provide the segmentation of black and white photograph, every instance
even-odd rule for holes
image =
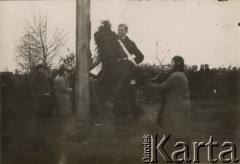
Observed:
[[[0,139],[0,164],[93,164],[194,163],[204,164],[211,163],[240,163],[240,0],[0,0]]]

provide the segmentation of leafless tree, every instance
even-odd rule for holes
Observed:
[[[158,42],[156,42],[156,58],[154,59],[158,60],[159,64],[159,65],[163,70],[164,66],[162,63],[164,62],[164,61],[166,57],[166,56],[163,55],[163,51],[162,53],[162,57],[163,56],[161,60],[158,56]],[[169,50],[168,48],[168,52],[169,54]]]
[[[53,61],[55,57],[62,53],[62,49],[64,46],[66,42],[65,36],[62,30],[57,27],[53,31],[49,31],[48,28],[48,21],[47,16],[43,16],[40,12],[34,12],[34,14],[32,15],[30,20],[27,20],[25,25],[23,34],[19,40],[17,45],[16,47],[17,57],[16,55],[16,60],[18,64],[24,72],[29,72],[31,69],[33,67],[40,63],[49,68],[53,65]]]
[[[65,57],[61,57],[59,62],[60,64],[61,65],[65,67],[66,69],[70,70],[74,70],[76,67],[76,55],[74,53],[70,53],[70,51]]]

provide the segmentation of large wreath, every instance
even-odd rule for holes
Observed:
[[[97,47],[96,48],[98,55],[99,58],[101,62],[111,61],[115,61],[124,57],[124,53],[118,41],[119,39],[117,34],[111,30],[111,25],[109,21],[105,20],[106,21],[102,21],[100,27],[99,26],[98,31],[95,32],[94,36],[95,42]]]

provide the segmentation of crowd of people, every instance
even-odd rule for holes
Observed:
[[[39,116],[51,116],[54,111],[58,115],[65,115],[69,114],[74,113],[74,102],[75,98],[74,79],[74,72],[64,69],[64,67],[60,67],[58,70],[54,70],[49,74],[48,70],[44,66],[40,64],[35,69],[34,73],[29,79],[28,83],[30,88],[31,93],[33,93],[34,101],[33,105],[35,110]],[[235,67],[223,68],[217,68],[209,69],[209,65],[207,64],[201,66],[199,70],[197,65],[193,65],[192,67],[185,68],[185,75],[187,76],[191,100],[201,101],[202,100],[210,101],[219,100],[227,100],[232,103],[238,103],[239,99],[240,87],[240,69]],[[167,79],[169,71],[169,65],[157,65],[143,64],[138,67],[140,73],[144,74],[144,78],[148,79],[158,74],[158,78],[154,81],[160,84]],[[136,88],[137,89],[144,88],[144,96],[147,98],[144,100],[154,99],[154,97],[159,95],[149,90],[146,86],[141,84],[141,80],[137,79],[137,86],[140,82],[140,87]],[[94,97],[90,104],[95,103],[95,98],[92,92],[94,88],[90,88],[91,97]],[[8,86],[12,82],[8,80]],[[138,98],[137,94],[134,98]],[[92,107],[96,109],[96,106]],[[96,113],[98,111],[92,111]]]
[[[189,80],[189,86],[191,94],[192,99],[214,100],[222,100],[226,99],[230,101],[230,102],[234,102],[236,103],[238,99],[238,95],[240,87],[240,70],[235,67],[231,68],[231,67],[227,68],[209,69],[209,64],[204,64],[206,65],[201,65],[199,71],[196,65],[192,66],[189,70],[187,70],[186,74]]]
[[[199,70],[197,65],[189,66],[190,67],[185,66],[185,73],[188,79],[189,88],[191,96],[191,100],[204,100],[208,101],[223,100],[227,100],[233,103],[237,103],[238,101],[240,90],[240,68],[234,67],[230,67],[226,68],[222,67],[210,69],[208,64],[201,64]],[[158,79],[155,80],[159,83],[161,83],[167,78],[169,69],[169,65],[158,65],[142,64],[140,67],[141,72],[145,72],[147,75],[144,76],[148,78],[156,76],[156,74],[159,74]],[[145,95],[147,95],[146,99],[149,100],[154,99],[154,95],[149,95],[149,91],[145,91]]]
[[[111,109],[113,114],[117,117],[126,118],[131,115],[131,120],[138,123],[139,115],[139,110],[137,102],[139,90],[143,89],[144,95],[151,99],[152,94],[161,95],[161,105],[156,122],[159,125],[169,134],[174,134],[177,136],[186,137],[190,136],[191,100],[202,101],[212,101],[217,99],[222,100],[228,100],[232,103],[238,103],[240,90],[240,70],[235,67],[229,68],[210,69],[208,64],[201,65],[199,71],[197,66],[187,67],[184,62],[184,58],[180,56],[176,56],[172,58],[171,64],[154,66],[144,64],[138,65],[143,62],[144,56],[133,41],[129,39],[127,35],[128,29],[127,25],[123,24],[119,24],[118,35],[111,30],[110,22],[105,21],[99,29],[94,35],[98,48],[99,62],[94,65],[102,65],[102,69],[99,74],[91,75],[90,69],[90,104],[95,102],[98,106],[93,106],[92,110],[99,110],[98,114],[108,115],[104,111],[109,103],[113,103]],[[74,113],[74,106],[75,94],[74,83],[75,85],[74,70],[71,74],[62,66],[57,70],[52,71],[50,76],[47,75],[47,70],[44,65],[38,64],[31,76],[30,85],[34,102],[34,110],[39,117],[47,117],[52,115],[54,110],[57,116],[68,116]]]

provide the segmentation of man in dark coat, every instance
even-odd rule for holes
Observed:
[[[189,82],[189,86],[191,99],[194,99],[195,100],[199,98],[199,85],[200,87],[199,82],[199,74],[197,70],[198,69],[197,65],[193,65],[192,69],[189,72],[187,77],[188,77]]]
[[[51,92],[51,88],[49,79],[46,73],[45,67],[42,65],[40,64],[36,66],[36,71],[31,80],[31,86],[34,98],[34,109],[38,117],[47,117],[51,116],[52,108],[51,102],[52,100],[50,92]]]
[[[204,96],[205,100],[211,100],[213,92],[213,74],[212,70],[209,69],[209,65],[207,64],[205,64],[205,68],[203,72],[203,78],[204,82],[203,86]]]
[[[204,78],[204,64],[202,64],[201,63],[200,68],[198,72],[199,84],[199,96],[201,99],[201,100],[205,99],[204,95],[205,97],[204,86],[205,81]]]
[[[126,34],[128,33],[128,29],[127,25],[124,24],[120,24],[118,27],[118,34],[120,39],[130,54],[135,56],[134,61],[135,61],[137,65],[138,64],[142,62],[144,58],[144,56],[141,52],[137,47],[135,43],[131,40],[129,38]]]
[[[114,109],[118,108],[119,112],[124,115],[124,113],[127,114],[127,108],[129,108],[134,119],[138,120],[138,113],[136,101],[136,90],[135,85],[136,87],[136,80],[137,72],[136,65],[134,70],[131,69],[128,73],[129,75],[127,79],[126,80],[126,88],[123,90],[125,90],[121,96],[120,94],[116,103],[114,103]],[[141,52],[137,47],[135,43],[131,40],[129,38],[126,34],[128,33],[128,28],[126,24],[120,24],[118,27],[118,33],[120,41],[121,41],[128,52],[132,57],[135,62],[135,64],[138,64],[142,62],[144,58],[144,56]],[[124,104],[119,104],[122,103]]]

